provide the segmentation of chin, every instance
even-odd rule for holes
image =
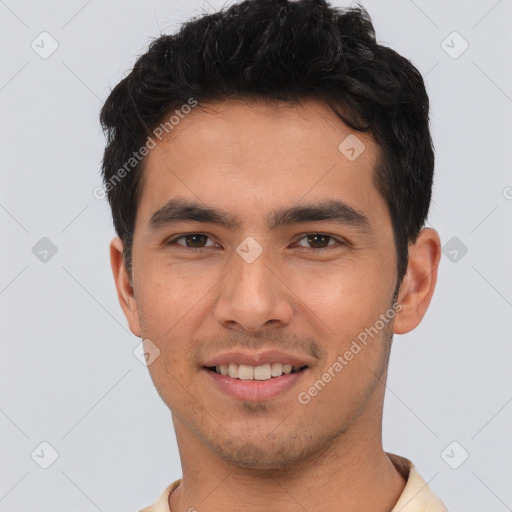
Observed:
[[[291,468],[299,464],[303,464],[305,454],[309,451],[302,446],[298,446],[300,440],[294,439],[294,444],[288,443],[278,442],[279,449],[275,448],[268,439],[263,439],[257,444],[250,441],[232,441],[227,440],[225,445],[219,446],[220,445],[210,447],[220,458],[229,463],[250,470],[263,471],[282,470],[287,467]]]

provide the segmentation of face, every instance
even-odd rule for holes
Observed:
[[[151,150],[145,162],[144,177],[133,240],[133,296],[118,254],[113,256],[118,291],[132,332],[144,339],[148,352],[160,353],[148,367],[156,389],[173,414],[178,441],[206,450],[225,461],[252,468],[282,468],[319,453],[342,436],[364,436],[379,424],[390,344],[396,312],[391,306],[396,284],[396,255],[388,207],[372,182],[378,148],[369,135],[356,133],[365,150],[356,158],[350,150],[340,151],[340,143],[353,134],[323,103],[314,101],[292,106],[230,100],[209,105],[207,110],[196,108],[177,124],[170,136]]]

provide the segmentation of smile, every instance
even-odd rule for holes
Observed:
[[[264,381],[297,372],[307,368],[307,366],[293,366],[287,363],[274,362],[256,366],[233,363],[218,365],[214,367],[207,367],[207,369],[223,376],[228,376],[233,379],[246,380],[251,380]]]

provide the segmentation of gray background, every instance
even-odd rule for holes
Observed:
[[[107,201],[94,199],[92,190],[100,184],[99,172],[104,142],[97,115],[104,99],[156,35],[176,29],[180,21],[221,6],[221,2],[85,0],[60,1],[0,0],[0,32],[3,63],[0,67],[1,151],[0,223],[2,230],[0,281],[1,346],[0,371],[0,511],[130,511],[153,503],[165,486],[182,475],[169,411],[156,393],[147,370],[132,353],[141,341],[130,333],[117,301],[108,258],[108,243],[114,235]],[[413,333],[395,337],[384,414],[384,449],[408,457],[453,512],[512,511],[512,390],[510,321],[512,317],[512,175],[510,171],[512,138],[512,1],[371,0],[363,2],[373,19],[379,40],[412,60],[425,77],[432,107],[432,129],[436,152],[436,179],[429,224],[437,229],[445,246],[433,301],[423,322]],[[44,30],[58,43],[57,51],[43,59],[39,53],[51,50],[52,41]],[[46,470],[39,466],[52,462],[52,449],[59,456]]]

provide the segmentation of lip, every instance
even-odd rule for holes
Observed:
[[[311,366],[311,362],[305,359],[277,350],[272,350],[258,353],[238,352],[222,353],[204,360],[203,367],[214,367],[220,365],[227,365],[230,363],[234,363],[253,366],[257,366],[277,362],[294,366]]]
[[[298,383],[310,369],[306,368],[300,371],[288,374],[284,374],[278,377],[274,377],[264,381],[236,379],[218,374],[214,371],[204,368],[202,370],[218,390],[234,398],[243,401],[262,401],[269,400],[283,394],[288,391]]]

